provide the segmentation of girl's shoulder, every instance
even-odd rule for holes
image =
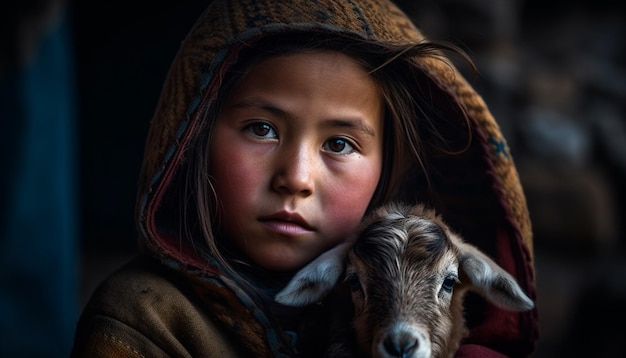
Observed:
[[[187,289],[182,276],[155,261],[147,257],[138,256],[108,276],[96,289],[82,312],[77,328],[75,340],[74,356],[96,356],[100,353],[112,350],[146,356],[195,356],[199,355],[221,357],[239,356],[236,347],[226,333],[216,325],[207,310],[201,306],[192,291]]]

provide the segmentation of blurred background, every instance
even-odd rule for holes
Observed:
[[[208,1],[155,2],[148,6],[129,1],[86,2],[53,0],[3,1],[0,10],[0,245],[0,357],[63,357],[69,355],[75,323],[89,295],[106,275],[129,259],[135,251],[134,205],[136,185],[147,130],[165,75],[182,39]],[[506,136],[521,177],[533,222],[541,336],[534,357],[588,356],[601,357],[624,356],[622,340],[626,335],[626,252],[625,223],[626,197],[626,15],[613,1],[511,0],[396,0],[431,39],[449,41],[466,50],[477,64],[480,76],[468,78],[485,99]]]

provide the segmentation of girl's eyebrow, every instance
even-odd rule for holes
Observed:
[[[325,125],[337,127],[345,127],[355,129],[367,135],[374,137],[376,136],[375,131],[361,119],[356,118],[354,119],[332,119],[325,121]]]
[[[360,118],[347,118],[345,119],[330,119],[323,122],[324,126],[331,127],[342,127],[355,129],[367,135],[374,137],[376,136],[375,130]],[[257,108],[265,110],[275,115],[282,117],[289,117],[289,113],[284,110],[275,106],[270,103],[259,98],[249,98],[233,103],[231,107],[240,108]]]
[[[270,112],[276,115],[282,116],[284,117],[288,115],[287,112],[275,106],[270,103],[259,98],[254,97],[254,98],[243,99],[243,100],[233,103],[232,107],[239,108],[257,108],[265,110]]]

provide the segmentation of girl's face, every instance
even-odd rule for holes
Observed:
[[[255,263],[267,269],[285,271],[298,269],[331,247],[345,240],[354,232],[361,220],[377,186],[381,174],[383,151],[383,99],[375,83],[355,60],[339,52],[321,51],[283,55],[267,59],[253,66],[236,86],[216,119],[210,150],[210,171],[222,214],[220,223],[231,241]]]

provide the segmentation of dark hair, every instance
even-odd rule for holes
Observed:
[[[236,62],[217,78],[219,89],[216,99],[205,108],[203,127],[190,148],[186,170],[182,179],[184,188],[179,192],[180,204],[183,208],[181,233],[199,253],[217,259],[226,268],[231,267],[223,256],[216,238],[216,230],[219,226],[219,202],[212,186],[208,170],[209,150],[214,120],[233,88],[252,66],[265,59],[280,55],[327,50],[339,51],[357,60],[380,87],[385,106],[384,123],[383,167],[381,177],[367,211],[390,200],[394,195],[404,173],[410,170],[421,170],[428,186],[427,168],[421,142],[424,137],[443,139],[432,120],[439,115],[436,107],[430,102],[425,74],[417,69],[417,59],[426,57],[449,63],[443,52],[450,51],[461,56],[473,67],[471,60],[463,51],[450,44],[426,42],[407,45],[393,45],[377,43],[347,36],[304,33],[297,33],[288,35],[274,36],[243,44]],[[203,242],[196,241],[199,234],[204,238]]]

